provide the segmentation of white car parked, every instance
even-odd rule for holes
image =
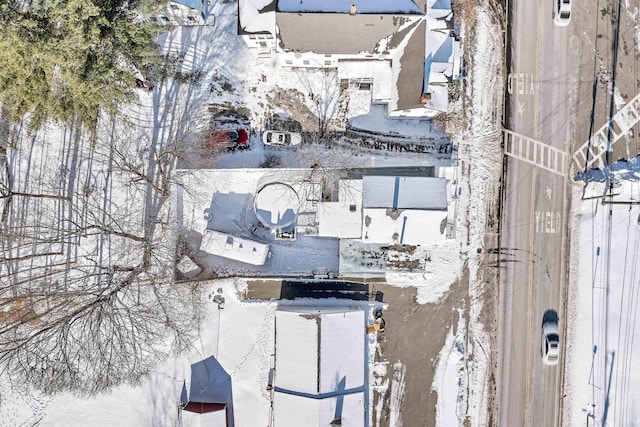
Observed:
[[[543,324],[542,329],[542,346],[541,348],[542,360],[545,365],[553,366],[558,364],[560,350],[559,335],[559,329],[556,321],[548,321]]]
[[[558,26],[564,27],[569,25],[571,16],[571,0],[554,0],[553,13],[554,23]]]
[[[292,132],[266,131],[264,131],[262,138],[264,145],[280,146],[284,146],[299,145],[302,141],[300,133]]]

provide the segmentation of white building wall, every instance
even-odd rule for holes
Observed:
[[[276,47],[276,42],[275,37],[271,34],[253,34],[249,35],[244,35],[242,36],[245,42],[250,49],[257,50],[257,54],[260,55],[270,54],[275,51]]]
[[[167,4],[163,12],[162,12],[150,17],[151,20],[161,25],[167,25],[190,26],[202,25],[206,24],[207,16],[208,0],[195,0],[182,2],[172,1]]]

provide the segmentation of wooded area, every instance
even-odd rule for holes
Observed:
[[[196,286],[174,283],[173,273],[179,232],[174,221],[175,208],[171,192],[175,162],[192,129],[193,105],[182,84],[172,79],[177,61],[161,55],[154,41],[158,30],[142,17],[159,3],[146,0],[60,0],[24,2],[0,0],[0,121],[2,125],[0,163],[0,375],[9,376],[12,383],[34,386],[49,393],[64,391],[91,395],[123,383],[135,383],[172,353],[187,349],[197,334],[201,300]],[[137,71],[158,73],[153,92],[136,89]]]
[[[157,8],[159,4],[156,0],[47,0],[37,1],[3,0],[0,4],[0,70],[0,101],[14,123],[30,113],[30,128],[38,128],[49,118],[59,122],[76,122],[88,130],[95,131],[100,111],[116,115],[118,102],[131,99],[136,83],[136,68],[160,61],[155,41],[158,31],[157,26],[141,17]]]

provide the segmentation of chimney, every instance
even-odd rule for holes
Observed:
[[[352,3],[350,7],[349,15],[350,14],[352,16],[356,15],[356,4],[354,3]]]
[[[428,103],[431,99],[431,93],[423,93],[420,99],[420,103],[424,104]]]

